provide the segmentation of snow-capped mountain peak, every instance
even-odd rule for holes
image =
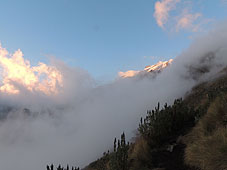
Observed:
[[[162,70],[168,66],[172,63],[173,59],[171,59],[167,61],[160,61],[156,64],[152,65],[149,65],[144,68],[145,69],[141,71],[131,70],[124,72],[119,72],[118,75],[119,77],[126,78],[133,77],[141,73],[152,72],[158,72]]]

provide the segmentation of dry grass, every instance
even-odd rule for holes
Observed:
[[[130,170],[139,170],[137,169],[143,170],[147,170],[148,168],[149,167],[144,167],[144,165],[148,165],[151,164],[151,157],[152,157],[150,153],[151,150],[146,140],[141,137],[138,137],[134,145],[131,149],[129,156],[129,160],[131,163],[131,165]]]
[[[226,126],[227,104],[227,96],[223,96],[225,97],[220,97],[215,100],[211,105],[208,110],[207,114],[202,118],[194,129],[189,133],[185,139],[185,142],[187,146],[185,152],[185,160],[189,165],[199,167],[204,170],[227,170],[227,130]]]

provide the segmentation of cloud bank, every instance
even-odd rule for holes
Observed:
[[[1,169],[8,170],[16,169],[21,170],[36,170],[45,169],[46,165],[51,163],[67,165],[68,164],[82,167],[101,156],[104,151],[111,149],[114,137],[117,137],[124,131],[129,139],[133,136],[137,127],[141,116],[145,115],[147,109],[152,109],[158,102],[171,104],[175,98],[183,97],[194,85],[217,76],[221,70],[227,66],[227,23],[214,30],[210,31],[207,35],[197,38],[191,46],[176,57],[170,66],[165,69],[153,79],[147,76],[137,79],[132,78],[124,79],[117,79],[113,82],[109,84],[97,86],[92,78],[85,70],[78,68],[71,68],[58,61],[54,61],[50,66],[57,69],[62,74],[62,84],[61,91],[54,95],[41,95],[43,92],[27,90],[24,83],[19,83],[20,87],[20,93],[16,94],[1,93],[0,98],[0,146],[1,150],[0,157],[0,161]],[[16,82],[13,78],[12,82]]]

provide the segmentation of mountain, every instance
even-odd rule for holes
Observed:
[[[161,71],[172,63],[173,59],[171,59],[167,61],[160,61],[156,64],[152,65],[149,65],[144,68],[144,70],[140,71],[131,70],[124,72],[120,72],[118,73],[119,77],[126,78],[137,76],[137,75],[149,73],[149,72],[156,73]]]
[[[162,107],[158,104],[152,111],[147,111],[147,116],[142,118],[138,127],[137,134],[132,142],[128,144],[125,140],[125,134],[123,133],[119,140],[113,140],[113,147],[110,151],[104,152],[103,157],[102,157],[88,165],[84,170],[202,170],[227,169],[227,110],[227,69],[225,69],[219,73],[219,77],[210,81],[199,83],[201,84],[195,86],[190,93],[186,94],[183,99],[176,99],[173,104],[168,106],[167,104]]]
[[[148,66],[145,67],[144,71],[151,72],[156,71],[160,71],[167,67],[168,66],[173,62],[173,59],[170,59],[170,60],[162,62],[163,61],[160,61],[156,64]]]

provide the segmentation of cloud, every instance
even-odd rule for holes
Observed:
[[[198,23],[194,23],[203,15],[200,13],[188,13],[190,12],[186,9],[185,9],[182,14],[182,15],[177,17],[176,30],[177,32],[183,29],[192,31],[193,32],[198,32],[200,28],[200,25]]]
[[[157,1],[155,4],[155,9],[154,16],[158,25],[162,28],[164,28],[164,26],[167,22],[169,17],[169,12],[175,8],[176,4],[180,2],[180,0],[163,0],[161,1]]]
[[[157,1],[155,4],[155,9],[154,16],[159,27],[166,30],[174,30],[174,32],[178,32],[182,30],[184,30],[192,32],[197,32],[201,31],[203,26],[208,24],[211,20],[204,18],[202,13],[200,12],[196,12],[192,11],[189,7],[193,4],[192,1],[188,1],[172,0],[163,0],[161,1]],[[170,13],[172,10],[172,14]]]
[[[2,79],[2,84],[0,87],[0,92],[10,93],[17,94],[20,92],[19,88],[21,87],[28,90],[33,92],[38,91],[47,94],[57,93],[58,91],[58,86],[62,86],[62,76],[58,70],[54,67],[50,66],[48,66],[45,64],[40,62],[38,66],[31,67],[30,62],[24,59],[22,51],[20,49],[18,50],[12,55],[9,54],[8,51],[0,46],[0,65],[2,69],[1,76],[3,80]]]
[[[226,5],[227,5],[227,0],[221,0],[221,4],[222,3]]]
[[[175,98],[183,97],[195,85],[204,81],[209,80],[218,75],[221,70],[227,66],[227,23],[216,29],[211,31],[207,34],[194,40],[191,46],[174,59],[172,64],[155,77],[150,78],[146,76],[140,79],[117,79],[113,82],[103,85],[94,85],[94,81],[86,71],[80,68],[72,68],[59,61],[55,61],[48,66],[54,67],[61,73],[63,82],[62,91],[55,95],[40,95],[29,90],[25,91],[21,91],[18,95],[14,95],[6,93],[1,93],[0,98],[0,146],[1,150],[0,155],[0,161],[1,169],[6,170],[18,169],[19,170],[36,170],[45,169],[47,164],[51,163],[64,165],[68,164],[82,167],[95,160],[105,151],[110,150],[113,146],[113,141],[114,137],[118,137],[124,131],[128,139],[134,136],[134,132],[138,126],[140,117],[146,115],[146,110],[154,108],[159,101],[162,105],[166,102],[171,104]],[[207,68],[202,72],[201,68]]]

